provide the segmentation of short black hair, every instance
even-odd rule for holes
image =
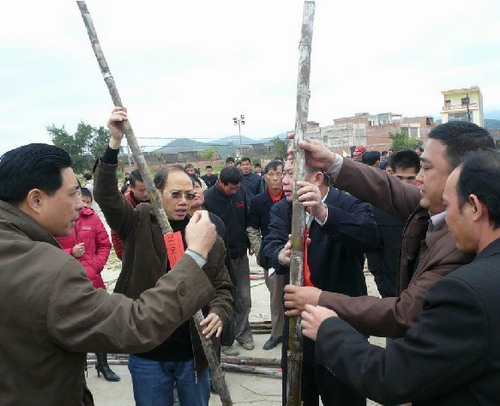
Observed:
[[[206,165],[205,168],[206,169],[212,169],[214,168],[210,165]]]
[[[88,181],[90,181],[92,178],[92,174],[88,172],[87,172],[82,176]]]
[[[251,165],[251,159],[248,157],[242,157],[240,162],[248,161]]]
[[[259,163],[255,163],[254,166],[254,168],[256,168],[260,167],[261,169],[261,164]]]
[[[233,162],[234,164],[235,161],[233,157],[229,156],[228,156],[225,161],[226,165],[230,162]]]
[[[229,166],[222,169],[219,176],[220,180],[224,185],[241,183],[243,176],[241,170],[233,166]]]
[[[389,165],[394,172],[398,170],[405,170],[409,168],[414,168],[416,173],[418,173],[420,169],[420,158],[414,150],[407,149],[409,150],[405,150],[399,151],[391,155]]]
[[[283,168],[284,165],[282,161],[278,160],[272,160],[265,166],[264,173],[267,174],[269,170],[274,170],[275,172],[278,168],[278,166],[281,166]]]
[[[374,166],[377,161],[380,161],[381,153],[377,151],[367,151],[369,152],[365,152],[362,156],[362,163],[363,163],[370,166]]]
[[[84,187],[83,187],[80,189],[82,196],[90,197],[91,201],[93,201],[92,192],[91,194],[90,190]]]
[[[72,166],[71,158],[67,152],[62,149],[52,145],[37,143],[33,143],[8,151],[0,157],[0,199],[17,206],[27,197],[29,191],[36,188],[51,196],[62,186],[63,181],[61,171]]]
[[[193,168],[194,170],[194,165],[190,163],[189,163],[185,165],[184,168],[186,170],[190,168]]]
[[[135,169],[137,170],[132,171],[129,178],[130,185],[135,188],[136,181],[143,182],[143,179],[139,169]]]
[[[154,182],[155,186],[158,190],[163,191],[164,187],[167,182],[169,174],[175,172],[182,172],[189,176],[183,167],[179,165],[176,165],[165,168],[161,168],[156,174],[154,178]]]
[[[492,149],[482,149],[468,154],[465,159],[462,165],[462,169],[457,184],[457,191],[459,203],[461,210],[465,204],[469,202],[469,196],[474,193],[485,206],[488,210],[490,223],[494,229],[500,228],[500,155],[499,151]]]
[[[381,153],[381,155],[387,155],[388,153],[388,151],[387,150],[383,150]]]
[[[489,132],[476,124],[464,121],[453,121],[440,125],[432,129],[429,134],[429,139],[433,139],[438,140],[446,146],[446,156],[451,169],[456,168],[462,161],[468,152],[475,151],[484,148],[494,148],[495,144],[493,138]]]

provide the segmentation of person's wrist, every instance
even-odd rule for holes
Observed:
[[[112,137],[109,142],[109,144],[108,144],[111,149],[119,149],[121,145],[121,139],[119,140],[115,139],[117,138]]]
[[[202,257],[206,260],[208,255],[209,249],[200,245],[192,244],[187,247],[187,250],[189,250]]]

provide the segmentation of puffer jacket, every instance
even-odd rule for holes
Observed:
[[[72,250],[75,245],[81,243],[85,243],[85,252],[83,256],[77,258],[86,270],[87,277],[91,280],[94,288],[105,288],[105,285],[100,274],[104,267],[110,254],[111,244],[106,230],[102,222],[99,217],[92,208],[84,207],[80,211],[80,215],[76,222],[75,226],[72,230],[70,235],[66,237],[57,237],[58,240],[65,252],[72,256]]]

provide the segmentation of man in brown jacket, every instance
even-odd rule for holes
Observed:
[[[104,289],[94,289],[80,263],[63,251],[54,237],[68,235],[82,205],[75,176],[71,168],[71,157],[62,149],[44,144],[30,144],[8,152],[0,158],[0,256],[2,263],[0,280],[0,404],[7,405],[81,406],[93,404],[91,396],[84,384],[84,371],[86,352],[138,352],[150,350],[166,339],[172,332],[212,299],[215,291],[201,267],[204,263],[216,237],[216,232],[206,213],[195,215],[186,229],[187,251],[171,272],[160,278],[154,289],[147,290],[134,301],[120,294],[108,294]]]
[[[95,196],[110,227],[116,231],[123,242],[122,270],[114,290],[134,299],[139,297],[145,290],[155,286],[158,279],[172,269],[165,247],[162,233],[150,203],[141,203],[134,209],[123,197],[116,187],[118,181],[116,177],[118,151],[124,134],[118,123],[128,118],[124,110],[115,107],[107,124],[111,134],[108,148],[95,169]],[[193,321],[189,320],[176,329],[165,341],[150,351],[130,355],[128,365],[131,373],[135,400],[139,406],[173,405],[173,387],[176,383],[181,406],[208,406],[209,392],[209,376],[208,365]],[[225,247],[222,238],[218,237],[209,253],[203,269],[215,291],[215,295],[206,308],[206,318],[201,322],[206,328],[207,339],[214,335],[219,337],[233,304],[232,285],[225,263]],[[190,203],[195,197],[192,180],[182,167],[175,166],[160,170],[155,177],[155,184],[160,194],[162,204],[172,228],[183,236],[189,220],[188,214]]]
[[[442,200],[445,183],[452,170],[458,166],[467,152],[494,146],[493,139],[487,131],[472,123],[464,122],[449,122],[433,129],[429,135],[429,140],[421,157],[422,167],[416,179],[422,183],[419,187],[405,184],[382,171],[368,167],[333,153],[316,140],[305,140],[300,146],[307,151],[306,158],[309,165],[325,169],[335,182],[335,186],[406,222],[401,245],[397,284],[398,297],[379,298],[370,296],[352,297],[336,293],[326,292],[310,287],[285,286],[285,307],[292,309],[287,314],[298,314],[303,310],[306,303],[328,307],[363,334],[390,337],[402,337],[408,328],[416,324],[426,293],[439,279],[461,266],[470,262],[474,257],[457,249],[445,223],[445,215]]]

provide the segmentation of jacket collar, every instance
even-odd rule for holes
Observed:
[[[480,259],[489,257],[497,254],[500,253],[500,238],[499,238],[490,243],[490,244],[479,253],[477,254],[476,259]]]

